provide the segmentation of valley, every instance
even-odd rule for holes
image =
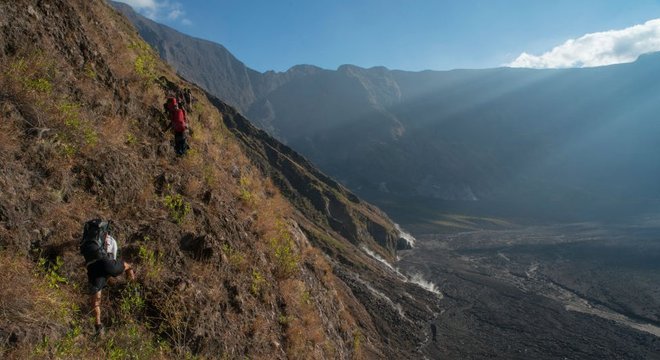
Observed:
[[[592,223],[515,227],[497,230],[479,230],[418,236],[415,249],[404,253],[398,265],[407,273],[420,273],[436,285],[443,294],[443,309],[436,320],[437,340],[428,342],[423,351],[430,358],[596,358],[660,359],[660,291],[657,286],[660,276],[660,229],[657,217],[649,217],[627,225],[607,225]]]

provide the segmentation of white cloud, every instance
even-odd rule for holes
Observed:
[[[134,8],[156,8],[157,4],[155,0],[123,0],[120,2],[123,2],[133,7]]]
[[[182,11],[178,9],[173,9],[167,16],[167,18],[171,20],[175,20],[180,17],[184,14],[183,11]]]
[[[178,20],[185,25],[191,25],[192,23],[186,16],[185,12],[181,3],[165,0],[117,0],[127,4],[143,15],[155,21],[165,20],[174,21]]]
[[[538,56],[523,52],[512,62],[506,65],[512,67],[543,68],[591,67],[633,62],[642,54],[651,52],[660,51],[660,18],[651,20],[641,24],[619,30],[613,30],[587,34],[577,39],[571,39],[547,52]]]

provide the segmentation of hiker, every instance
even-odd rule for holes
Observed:
[[[165,103],[163,104],[164,110],[168,117],[169,117],[171,112],[173,111],[175,106],[177,103],[177,102],[176,98],[172,96],[168,96]]]
[[[104,329],[101,320],[101,291],[105,286],[109,277],[116,277],[125,272],[127,277],[132,281],[135,280],[135,274],[132,268],[131,264],[117,259],[117,251],[118,249],[116,241],[110,234],[110,223],[99,219],[94,219],[86,222],[84,226],[83,236],[80,245],[80,252],[84,256],[87,270],[87,274],[90,288],[90,301],[95,317],[95,329],[98,335],[103,335]]]
[[[166,104],[170,103],[171,107],[168,111],[168,115],[170,119],[169,127],[173,128],[175,139],[175,153],[180,156],[185,154],[188,147],[186,139],[186,131],[188,127],[185,110],[177,103],[176,99],[168,98],[168,102]]]
[[[186,107],[185,93],[183,89],[179,88],[178,88],[176,92],[176,98],[178,102],[180,108],[181,108],[185,109]]]
[[[186,109],[189,113],[192,112],[192,101],[193,101],[191,89],[189,88],[185,88],[183,92],[183,95],[186,106]]]
[[[435,323],[431,323],[432,341],[435,342],[437,341],[437,327]]]

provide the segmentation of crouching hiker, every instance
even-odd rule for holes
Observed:
[[[115,277],[120,275],[125,272],[127,277],[131,280],[135,280],[135,274],[130,264],[121,260],[117,260],[117,251],[118,249],[116,241],[110,234],[110,224],[106,221],[99,219],[94,219],[86,222],[84,226],[83,236],[80,245],[80,251],[85,259],[90,290],[91,298],[91,304],[95,317],[95,327],[97,334],[102,335],[104,330],[101,320],[101,291],[105,286],[109,277]]]
[[[175,153],[180,156],[185,154],[188,148],[186,137],[186,131],[188,127],[185,109],[179,106],[175,98],[169,98],[165,105],[168,105],[168,111],[167,111],[170,121],[169,127],[173,128],[175,139]]]

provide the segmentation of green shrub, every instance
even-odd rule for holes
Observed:
[[[270,242],[270,246],[275,260],[276,272],[277,275],[284,278],[291,276],[298,271],[299,257],[295,250],[295,243],[293,242],[291,234],[283,222],[278,222],[278,229],[277,234]]]
[[[310,305],[311,303],[311,293],[307,290],[303,290],[301,296],[301,302],[306,305]]]
[[[254,195],[250,189],[251,182],[247,177],[241,176],[240,180],[239,181],[240,191],[239,198],[243,201],[249,204],[254,204],[255,200],[255,196]]]
[[[170,351],[169,347],[161,341],[155,339],[146,331],[136,324],[127,324],[107,335],[107,339],[104,339],[103,346],[106,357],[99,357],[113,360],[116,359],[145,359],[170,358],[167,355]]]
[[[26,78],[24,81],[24,86],[29,90],[31,90],[48,95],[52,92],[53,84],[48,79],[44,78],[38,78],[34,79]]]
[[[181,224],[184,220],[187,215],[191,210],[191,205],[183,200],[182,195],[178,194],[172,195],[166,195],[163,200],[165,205],[168,210],[170,216],[177,224]]]
[[[137,51],[137,57],[134,63],[134,69],[136,73],[145,80],[149,81],[157,79],[156,72],[157,57],[155,54],[153,49],[146,43],[142,41],[137,41],[139,42],[134,42],[128,47]]]
[[[55,358],[74,358],[81,353],[81,349],[76,346],[76,341],[78,337],[82,334],[82,329],[78,323],[74,322],[70,330],[66,333],[64,337],[55,343]]]
[[[85,76],[91,79],[96,79],[97,75],[97,74],[93,67],[91,63],[87,63],[84,70],[85,72]]]
[[[146,303],[144,298],[142,295],[142,291],[141,286],[137,283],[129,283],[121,292],[121,297],[119,305],[121,315],[124,319],[128,319],[131,323],[135,315],[144,309]]]
[[[232,248],[229,244],[223,244],[221,248],[223,253],[226,255],[230,264],[235,267],[240,268],[245,264],[245,259],[244,255],[237,250]]]
[[[62,114],[64,118],[64,124],[68,127],[74,130],[78,130],[81,125],[80,112],[80,105],[75,103],[65,102],[58,105],[58,109]]]
[[[146,265],[146,277],[154,277],[158,276],[162,268],[162,254],[156,254],[156,252],[145,247],[142,244],[139,248],[139,258],[142,264]],[[150,239],[147,235],[144,241],[149,241]]]
[[[262,295],[263,289],[263,287],[265,283],[265,279],[261,273],[255,269],[253,269],[252,274],[252,278],[251,291],[253,295],[258,297]]]
[[[126,144],[131,145],[133,145],[137,143],[137,139],[134,134],[130,133],[128,133],[126,137]]]
[[[66,284],[68,283],[67,279],[63,276],[58,273],[60,269],[64,263],[61,257],[57,256],[54,263],[48,262],[45,258],[41,257],[39,258],[38,263],[39,272],[43,275],[47,282],[50,288],[59,288],[61,284]]]
[[[356,329],[353,333],[353,350],[356,355],[360,353],[363,336],[360,330]]]
[[[287,326],[290,322],[291,320],[292,319],[284,314],[280,314],[278,317],[278,323],[282,326]]]
[[[97,144],[98,140],[98,135],[92,126],[89,121],[84,121],[81,116],[80,112],[81,106],[80,104],[64,101],[57,106],[57,108],[62,115],[66,129],[61,135],[61,138],[69,148],[64,148],[65,155],[70,156],[75,154],[75,147],[71,148],[73,144],[78,142],[78,138],[82,137],[84,144],[93,146]]]
[[[65,142],[60,142],[60,146],[62,154],[66,157],[71,157],[77,153],[77,149],[75,145],[69,144]]]

